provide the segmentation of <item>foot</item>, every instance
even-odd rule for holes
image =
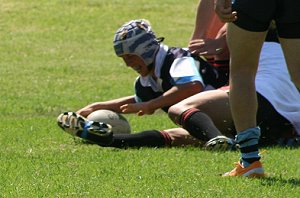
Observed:
[[[265,177],[265,175],[264,170],[260,161],[255,161],[249,166],[245,168],[243,166],[240,162],[236,162],[235,165],[236,167],[231,171],[224,174],[222,175],[225,176],[236,176],[253,177]]]
[[[210,139],[204,146],[205,149],[208,150],[224,151],[227,150],[236,150],[236,142],[232,139],[225,136],[217,136],[217,137]]]
[[[64,113],[59,115],[57,119],[58,126],[60,127],[66,132],[73,136],[77,136],[86,139],[88,135],[92,134],[98,136],[111,136],[112,132],[112,128],[111,125],[100,122],[95,122],[87,120],[87,119],[80,115],[73,112],[66,112]]]

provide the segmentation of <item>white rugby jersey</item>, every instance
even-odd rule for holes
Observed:
[[[256,90],[267,99],[280,114],[292,123],[296,131],[300,136],[300,94],[296,87],[291,80],[284,57],[280,44],[273,42],[265,42],[263,45],[260,57],[258,70],[256,77]]]

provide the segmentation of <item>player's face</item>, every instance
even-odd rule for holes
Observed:
[[[147,76],[149,73],[149,71],[143,60],[138,56],[133,54],[125,54],[127,55],[123,55],[122,57],[127,66],[130,67],[142,76]]]

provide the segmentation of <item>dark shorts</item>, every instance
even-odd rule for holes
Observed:
[[[267,30],[271,21],[275,19],[278,32],[279,36],[283,38],[300,38],[300,0],[235,0],[232,6],[234,11],[237,11],[237,15],[238,19],[234,23],[238,26],[246,30],[251,31],[258,32],[262,32]]]
[[[290,138],[295,136],[295,132],[292,124],[285,118],[277,112],[270,102],[257,92],[258,103],[257,120],[257,125],[261,128],[261,132],[260,145],[266,146],[267,145],[274,145],[278,144],[278,140],[284,138]]]

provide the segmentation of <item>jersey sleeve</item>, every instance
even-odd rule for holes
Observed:
[[[185,83],[198,81],[199,82],[204,86],[205,86],[203,80],[203,79],[199,72],[199,62],[194,59],[191,57],[183,57],[179,58],[176,58],[173,63],[170,69],[170,74],[176,84],[185,84]]]

